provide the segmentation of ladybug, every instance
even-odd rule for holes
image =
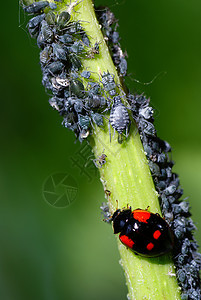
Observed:
[[[165,254],[173,249],[173,233],[168,224],[158,213],[152,213],[146,210],[138,209],[132,211],[131,207],[126,209],[117,209],[114,213],[111,218],[113,225],[114,234],[120,233],[119,238],[122,243],[129,248],[136,254],[147,257],[156,257]]]

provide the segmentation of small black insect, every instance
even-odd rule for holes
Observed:
[[[114,129],[115,130],[120,134],[122,134],[125,129],[126,131],[126,137],[128,133],[128,128],[130,121],[128,112],[126,108],[122,102],[121,103],[121,98],[120,96],[116,96],[112,99],[114,100],[111,110],[109,120],[109,122]]]
[[[66,27],[69,22],[71,17],[69,13],[65,11],[63,11],[63,13],[62,11],[58,17],[57,23],[58,27],[59,30],[64,29],[62,28]]]
[[[53,32],[48,24],[44,19],[41,23],[41,27],[40,32],[37,39],[37,43],[38,47],[43,48],[44,48],[45,44],[48,43],[52,43],[54,36]]]
[[[103,118],[101,114],[97,113],[91,112],[91,116],[93,121],[96,125],[100,127],[103,126]]]
[[[40,24],[44,19],[45,18],[45,14],[40,14],[42,15],[38,15],[29,20],[28,25],[28,29],[31,36],[31,37],[36,38],[39,32],[39,28]]]
[[[103,153],[99,156],[98,157],[98,158],[93,160],[94,163],[97,168],[102,168],[103,165],[107,163],[106,162],[107,155]]]
[[[49,2],[47,1],[37,1],[39,2],[35,2],[30,5],[24,7],[25,12],[27,12],[29,14],[35,14],[39,13],[45,8],[48,6],[49,6]]]
[[[64,48],[60,45],[56,43],[52,43],[53,53],[56,59],[63,61],[67,61],[67,54]]]
[[[71,44],[73,41],[73,39],[71,35],[67,33],[66,33],[63,35],[57,36],[58,40],[62,43],[66,45]]]
[[[91,72],[86,70],[84,70],[81,74],[82,77],[86,79],[89,79],[91,75]]]
[[[116,84],[114,80],[114,75],[109,73],[110,72],[104,72],[102,75],[102,83],[105,90],[107,92],[112,96],[115,96],[116,92]]]
[[[99,44],[101,44],[96,42],[92,48],[91,46],[91,48],[87,53],[86,57],[90,59],[94,59],[96,54],[99,54]]]
[[[52,47],[48,45],[48,46],[45,47],[40,53],[40,61],[41,65],[46,65],[50,62],[52,53]]]
[[[70,91],[75,95],[82,98],[84,95],[84,86],[82,82],[80,80],[76,79],[72,79],[70,82]]]
[[[45,19],[49,26],[50,25],[55,25],[56,20],[56,16],[54,12],[51,11],[47,13],[45,17]]]
[[[48,72],[50,73],[57,74],[57,73],[61,73],[63,68],[64,68],[64,64],[62,62],[58,61],[53,61],[55,62],[50,63],[47,67]]]

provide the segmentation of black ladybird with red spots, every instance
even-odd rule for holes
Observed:
[[[134,253],[144,256],[149,257],[156,257],[165,254],[173,249],[173,234],[168,224],[159,214],[155,214],[146,210],[138,209],[132,211],[130,207],[129,209],[117,209],[114,213],[111,219],[113,223],[114,234],[120,233],[119,238],[122,243],[126,246],[130,248]]]

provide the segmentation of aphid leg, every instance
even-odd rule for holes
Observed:
[[[123,135],[118,133],[118,143],[121,144],[123,143]]]
[[[93,159],[93,162],[97,168],[101,168],[102,166],[99,164],[97,164],[98,159]]]

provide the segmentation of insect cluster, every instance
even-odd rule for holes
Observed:
[[[91,79],[91,71],[83,69],[82,59],[94,59],[99,53],[99,41],[91,45],[88,37],[83,29],[80,21],[74,21],[70,13],[73,8],[69,4],[69,9],[58,13],[57,10],[59,3],[50,3],[47,1],[37,1],[23,8],[29,15],[35,15],[28,21],[28,29],[31,37],[36,38],[38,47],[41,48],[40,57],[40,62],[43,76],[42,82],[46,90],[50,91],[52,95],[49,101],[50,105],[59,112],[63,119],[62,124],[67,128],[73,131],[80,141],[88,137],[93,127],[93,123],[99,126],[103,126],[103,113],[110,110],[109,124],[121,135],[124,131],[128,132],[129,116],[126,108],[117,94],[118,88],[113,75],[107,71],[102,73],[98,83]],[[114,17],[112,13],[107,9],[103,9],[102,14],[103,24],[111,31],[107,38],[109,42],[111,38],[110,35],[113,36],[112,41],[118,44],[117,32],[109,29]]]
[[[171,159],[171,147],[167,142],[158,138],[153,123],[153,110],[149,105],[149,100],[143,95],[129,95],[128,100],[135,120],[136,120],[143,145],[148,161],[156,189],[158,192],[163,215],[170,225],[175,237],[175,246],[173,256],[177,271],[177,275],[179,283],[182,288],[182,299],[191,299],[196,300],[200,299],[200,286],[199,271],[201,267],[201,255],[197,252],[198,246],[193,235],[193,232],[196,228],[190,216],[189,207],[189,203],[180,199],[183,194],[183,190],[181,189],[178,175],[171,170],[175,163]]]
[[[104,8],[104,9],[101,7],[96,9],[96,13],[98,20],[102,27],[102,31],[104,36],[105,41],[106,41],[108,46],[114,63],[118,71],[119,76],[123,77],[126,76],[127,72],[127,62],[125,56],[127,56],[123,52],[120,45],[119,41],[120,39],[118,31],[116,30],[118,26],[118,22],[113,13],[114,12],[111,12],[109,8]]]

